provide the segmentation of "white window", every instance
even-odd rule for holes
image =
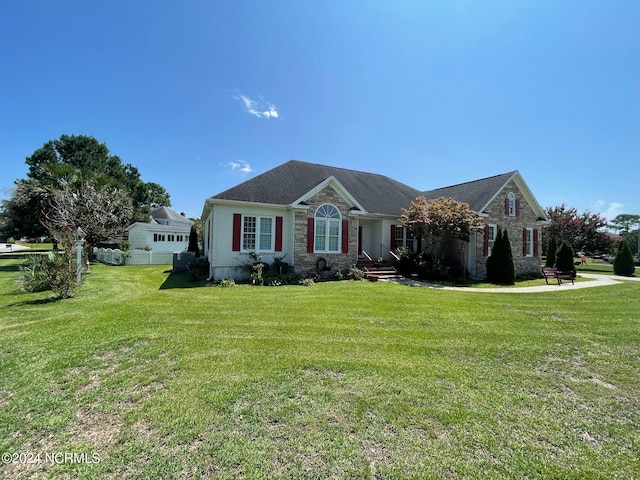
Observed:
[[[532,228],[527,228],[526,230],[525,237],[526,243],[525,241],[525,246],[524,250],[525,252],[525,256],[531,257],[534,256],[534,229]]]
[[[274,251],[274,243],[273,226],[274,222],[272,217],[266,217],[244,216],[242,224],[242,250],[267,251]]]
[[[414,249],[414,239],[411,235],[410,231],[405,227],[398,224],[395,228],[395,248],[403,247],[408,247],[412,252]]]
[[[315,241],[314,248],[315,252],[340,253],[341,225],[341,215],[337,208],[329,204],[323,204],[316,210],[315,217]]]
[[[508,215],[511,216],[516,216],[516,201],[515,196],[513,192],[509,192],[508,195]]]
[[[497,233],[497,225],[493,224],[489,224],[488,227],[488,255],[490,255],[492,251],[496,239]]]

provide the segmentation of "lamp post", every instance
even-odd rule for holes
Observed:
[[[77,253],[77,266],[76,271],[77,273],[76,278],[77,284],[80,284],[82,279],[82,264],[83,244],[85,243],[83,230],[78,226],[76,233],[75,245]]]

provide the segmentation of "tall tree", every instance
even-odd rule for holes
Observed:
[[[61,190],[56,193],[52,200],[52,205],[47,217],[48,221],[59,227],[69,226],[76,230],[81,227],[87,244],[86,249],[90,256],[92,251],[91,247],[101,240],[121,233],[128,226],[132,211],[131,200],[124,190],[118,189],[112,186],[101,186],[90,183],[84,183],[77,187],[63,182]]]
[[[87,182],[97,188],[110,187],[123,191],[130,199],[133,207],[127,222],[149,221],[152,206],[171,206],[169,195],[164,188],[156,183],[142,181],[138,169],[130,164],[123,164],[119,157],[110,153],[105,143],[101,143],[93,137],[82,135],[63,135],[58,139],[49,141],[27,158],[26,162],[29,167],[27,179],[16,180],[13,196],[3,204],[3,223],[8,224],[14,232],[29,235],[43,232],[41,224],[45,217],[49,217],[53,198],[59,191],[78,189]]]
[[[609,227],[619,232],[628,245],[631,250],[636,252],[640,260],[640,215],[630,214],[620,214],[613,219],[609,224]],[[633,227],[637,227],[634,230]]]
[[[10,198],[2,201],[2,210],[0,214],[1,231],[9,236],[20,237],[18,236],[37,237],[48,235],[48,231],[43,224],[42,212],[48,208],[49,202],[55,190],[31,179],[15,181]]]
[[[482,229],[484,225],[479,215],[471,209],[467,204],[450,198],[442,197],[428,201],[424,196],[420,196],[413,201],[408,209],[402,209],[401,223],[412,231],[416,236],[425,238],[435,259],[441,259],[444,255],[451,239],[468,241],[471,233]]]
[[[197,258],[199,255],[200,250],[198,240],[198,236],[197,231],[195,225],[192,225],[190,231],[190,232],[187,251],[190,252],[194,252]]]
[[[631,232],[633,228],[632,227],[640,228],[640,215],[630,214],[618,214],[614,219],[609,222],[609,227],[621,233],[627,232]]]

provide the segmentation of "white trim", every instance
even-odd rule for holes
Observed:
[[[276,216],[266,215],[246,214],[242,213],[241,216],[240,245],[240,252],[245,253],[249,251],[253,251],[261,253],[275,253],[276,221]],[[271,220],[271,230],[270,249],[259,249],[261,232],[260,231],[262,220],[267,218]],[[245,248],[245,218],[255,218],[255,248],[251,249]]]
[[[307,210],[309,207],[306,205],[288,205],[259,202],[255,202],[238,200],[232,200],[220,199],[209,197],[211,198],[206,199],[201,218],[206,218],[216,204],[230,206],[228,205],[238,206],[239,208],[248,207],[252,207],[276,209],[284,211],[287,211],[291,209]]]
[[[342,215],[339,209],[334,205],[330,203],[323,203],[317,207],[314,213],[314,253],[321,253],[330,254],[341,253],[342,249],[341,241],[342,239]],[[324,250],[317,249],[318,225],[318,221],[321,221],[325,223],[325,232],[324,236],[325,246]],[[335,236],[330,235],[330,224],[337,222],[338,227],[337,238],[337,246],[336,250],[329,250],[329,240]],[[320,208],[328,206],[335,210],[339,217],[317,217]]]
[[[525,228],[527,232],[527,240],[526,244],[527,250],[525,257],[533,257],[534,255],[534,244],[535,240],[534,237],[534,233],[535,229],[530,227],[525,227]]]
[[[487,224],[487,225],[489,232],[489,237],[487,241],[487,256],[490,256],[492,252],[493,246],[495,243],[496,238],[497,234],[497,224]],[[493,240],[491,240],[491,233],[493,229]]]

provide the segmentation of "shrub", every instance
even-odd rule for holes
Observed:
[[[190,277],[191,281],[198,281],[205,280],[209,275],[210,265],[207,257],[198,257],[192,262],[187,267],[190,273]]]
[[[395,252],[399,258],[398,263],[398,267],[399,273],[406,277],[410,276],[416,269],[417,265],[417,261],[416,256],[409,248],[405,247],[398,247]]]
[[[45,256],[29,257],[21,267],[17,282],[20,289],[27,292],[35,292],[49,290],[53,292],[55,298],[62,299],[73,297],[77,284],[77,265],[74,232],[70,226],[66,225],[59,227],[49,224],[45,224],[51,236],[60,246],[62,250],[51,252]]]
[[[556,256],[557,250],[557,241],[555,236],[550,236],[547,250],[547,254],[545,263],[545,267],[550,267],[548,268],[554,267],[555,263]]]
[[[347,275],[347,277],[351,280],[363,280],[365,277],[365,272],[354,265],[352,265],[349,269]]]
[[[65,299],[73,296],[77,285],[77,272],[74,259],[71,259],[69,254],[64,251],[60,252],[51,252],[45,256],[30,256],[20,268],[20,272],[17,282],[20,290],[31,293],[51,290],[56,298]]]
[[[449,278],[449,268],[443,264],[439,262],[434,262],[430,256],[426,256],[426,260],[421,261],[417,266],[417,270],[418,278],[425,280],[445,280]]]
[[[222,279],[219,284],[220,287],[224,288],[228,288],[233,287],[236,285],[234,279]]]
[[[487,260],[487,278],[490,282],[498,284],[513,284],[515,279],[515,268],[511,246],[507,231],[498,227],[496,237],[490,257]]]
[[[26,257],[28,258],[20,267],[20,272],[17,281],[17,285],[20,290],[31,293],[44,291],[51,289],[51,284],[50,277],[44,267],[45,262],[48,260],[47,256],[34,255]]]
[[[315,282],[313,278],[305,278],[300,281],[300,284],[307,287],[312,286],[316,283]]]
[[[272,272],[277,275],[286,275],[289,270],[289,264],[286,262],[284,262],[284,257],[275,257],[271,267]]]
[[[623,239],[619,243],[613,266],[614,273],[617,275],[626,276],[634,276],[635,270],[633,255],[627,241]]]
[[[575,255],[572,247],[568,241],[564,241],[560,246],[557,252],[555,261],[555,265],[558,270],[567,272],[570,271],[574,272],[576,271],[573,259]]]

